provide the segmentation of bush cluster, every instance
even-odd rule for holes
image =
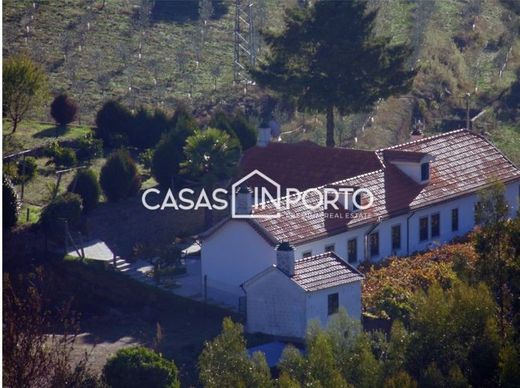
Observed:
[[[41,226],[46,235],[53,237],[58,237],[63,236],[64,230],[64,220],[68,222],[69,229],[73,230],[80,226],[82,209],[82,199],[78,194],[67,192],[59,196],[58,196],[43,209],[40,220]]]
[[[21,206],[20,202],[17,195],[16,191],[11,181],[8,177],[4,175],[3,178],[2,190],[3,194],[2,200],[3,220],[3,226],[5,230],[9,230],[16,225],[18,218]]]
[[[54,142],[46,148],[45,154],[52,159],[56,166],[61,167],[71,167],[77,164],[77,158],[75,153],[73,149],[66,147],[62,147],[58,142]]]
[[[25,160],[19,160],[17,164],[17,182],[27,182],[34,178],[36,174],[37,170],[37,163],[35,157],[26,157]],[[25,163],[25,168],[24,166]]]
[[[70,98],[66,94],[61,94],[56,97],[51,104],[51,115],[54,119],[58,125],[64,126],[70,123],[76,119],[76,115],[78,110],[77,104]]]
[[[67,191],[78,194],[81,198],[84,212],[86,213],[96,207],[99,201],[101,190],[96,173],[89,169],[82,169],[77,172],[74,178],[68,186]]]
[[[77,146],[76,155],[78,159],[83,160],[90,160],[94,158],[102,156],[103,152],[103,143],[101,139],[94,138],[91,134],[89,134],[79,139]]]
[[[131,157],[127,150],[121,149],[111,154],[102,168],[100,178],[100,183],[104,193],[109,201],[117,201],[137,194],[141,186],[141,182],[135,161]]]
[[[143,347],[132,347],[119,350],[115,356],[107,361],[103,370],[103,375],[108,385],[113,388],[163,387],[164,388],[179,388],[178,372],[174,363],[164,358],[153,351]]]

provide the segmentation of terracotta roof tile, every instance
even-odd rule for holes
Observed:
[[[327,252],[322,254],[295,261],[295,274],[291,278],[306,291],[314,291],[357,281],[362,280],[363,276],[359,271],[348,264],[333,252]]]
[[[347,178],[378,169],[382,167],[378,157],[374,151],[368,151],[343,148],[333,148],[323,147],[309,141],[304,141],[293,144],[272,142],[266,147],[254,147],[247,150],[244,154],[240,163],[240,178],[257,169],[282,185],[282,190],[291,187],[302,190]],[[256,176],[247,181],[249,186],[255,187],[264,184]]]
[[[459,130],[388,148],[392,150],[407,151],[430,154],[435,158],[430,167],[430,182],[426,184],[418,184],[389,162],[381,169],[334,183],[333,185],[368,188],[375,197],[373,207],[358,214],[358,218],[330,218],[330,214],[336,214],[322,207],[316,210],[310,210],[301,203],[294,205],[288,210],[283,209],[286,198],[282,199],[281,218],[259,220],[259,224],[279,241],[288,241],[295,244],[339,233],[360,225],[375,222],[379,217],[386,218],[477,191],[488,185],[490,180],[497,179],[506,182],[520,179],[520,170],[502,154],[498,149],[482,136],[466,130]],[[274,207],[272,203],[264,209],[254,209],[255,213],[273,213]],[[316,204],[319,198],[315,191],[306,197],[310,204]],[[379,150],[377,154],[382,155],[386,150]],[[353,214],[342,212],[349,217]]]

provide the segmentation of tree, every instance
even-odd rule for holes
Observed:
[[[46,94],[47,90],[47,79],[43,70],[29,58],[25,56],[14,56],[5,60],[3,66],[3,112],[12,120],[12,133],[15,133],[18,125],[30,109],[36,106],[42,101]]]
[[[51,104],[51,116],[55,119],[56,123],[62,126],[65,126],[75,120],[78,109],[77,104],[70,98],[66,94],[61,94],[56,97]]]
[[[449,387],[453,379],[460,381],[460,375],[456,369],[463,371],[463,377],[472,385],[487,385],[496,379],[500,341],[495,313],[496,305],[488,288],[483,284],[472,286],[460,282],[445,291],[437,284],[431,285],[427,292],[418,292],[415,297],[415,308],[410,318],[410,341],[407,354],[407,369],[421,384],[423,380],[438,381],[438,374],[447,381]]]
[[[3,185],[2,189],[3,195],[2,199],[3,221],[3,226],[5,230],[9,230],[16,225],[18,218],[21,206],[15,189],[11,181],[8,177],[4,175],[3,178]]]
[[[511,291],[519,289],[514,280],[520,275],[520,269],[516,263],[520,254],[520,250],[514,241],[516,221],[508,222],[508,206],[505,196],[505,186],[499,182],[495,182],[488,188],[478,193],[479,201],[476,207],[476,220],[480,227],[473,239],[474,246],[478,256],[476,264],[477,277],[488,284],[494,294],[500,310],[500,326],[502,335],[505,335],[505,320],[511,311],[515,298]]]
[[[176,132],[172,131],[162,136],[161,140],[153,152],[151,170],[152,174],[161,187],[172,187],[175,179],[179,174],[179,164],[183,159],[182,151],[179,150],[179,141]]]
[[[242,150],[244,151],[256,145],[258,135],[257,130],[253,124],[249,121],[243,113],[239,111],[236,114],[231,123],[233,129],[236,135],[240,142]]]
[[[67,189],[70,192],[80,195],[82,201],[83,209],[86,213],[96,207],[99,201],[101,190],[96,173],[90,169],[82,169],[77,172],[74,178],[69,185]]]
[[[223,131],[213,128],[209,128],[204,131],[198,130],[186,140],[184,151],[187,160],[181,164],[184,173],[197,182],[208,192],[212,192],[218,182],[228,179],[234,174],[240,154],[240,147],[239,142]],[[210,209],[206,208],[205,219],[207,227],[212,224],[212,215]]]
[[[46,277],[40,267],[34,272],[15,279],[4,273],[3,282],[3,383],[10,387],[89,387],[94,388],[103,386],[97,377],[88,368],[88,360],[86,356],[79,361],[73,360],[72,353],[77,323],[77,318],[72,314],[68,303],[57,307],[49,302],[40,285],[45,284]],[[52,335],[50,330],[60,327],[64,328],[64,335]]]
[[[334,146],[334,111],[335,107],[343,115],[364,111],[368,109],[379,99],[406,92],[410,89],[415,71],[406,69],[406,61],[412,50],[406,45],[390,45],[391,37],[375,37],[374,32],[377,11],[367,11],[367,3],[363,0],[352,1],[319,1],[312,7],[288,9],[285,19],[285,30],[279,33],[264,33],[264,37],[269,48],[269,53],[266,59],[258,68],[251,71],[253,77],[259,84],[285,96],[296,100],[299,108],[326,113],[327,146]]]
[[[45,234],[52,237],[58,237],[63,236],[64,230],[64,221],[67,221],[69,228],[73,229],[79,227],[81,219],[82,207],[82,201],[80,196],[73,193],[67,192],[59,196],[58,196],[43,209],[40,219],[40,223]]]
[[[141,182],[135,162],[126,150],[120,149],[112,153],[108,158],[101,170],[100,183],[104,193],[108,200],[115,202],[133,195],[137,194],[141,186]]]
[[[150,111],[142,107],[141,107],[131,121],[130,129],[128,135],[130,144],[135,147],[142,149],[153,147],[158,143],[161,138],[161,135],[170,129],[171,125],[165,113],[158,109],[154,111]]]
[[[268,367],[263,354],[258,352],[254,354],[252,358],[248,356],[246,348],[246,342],[243,336],[243,326],[234,322],[229,318],[224,318],[222,326],[222,332],[214,340],[204,343],[204,348],[199,358],[200,380],[203,386],[207,388],[234,387],[270,387],[272,384]]]
[[[115,388],[137,388],[143,387],[166,388],[179,388],[178,371],[173,361],[170,361],[164,358],[159,354],[147,348],[137,346],[119,350],[114,357],[109,359],[103,369],[103,376],[110,387]]]
[[[111,100],[106,102],[96,115],[96,123],[95,132],[97,137],[103,140],[105,146],[110,147],[116,147],[124,145],[128,143],[128,133],[132,118],[131,112],[119,102]]]

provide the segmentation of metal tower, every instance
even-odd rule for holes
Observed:
[[[243,82],[248,83],[249,81],[246,68],[246,64],[255,65],[256,61],[256,56],[257,50],[255,46],[255,35],[253,11],[253,1],[249,0],[235,0],[235,17],[234,40],[234,60],[233,64],[234,80],[237,83]]]

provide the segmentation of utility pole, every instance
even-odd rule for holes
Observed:
[[[472,129],[470,127],[470,98],[471,94],[469,92],[465,94],[466,106],[466,129],[468,130]]]
[[[235,16],[234,39],[234,60],[233,64],[234,80],[235,83],[245,82],[246,84],[250,81],[246,73],[246,65],[255,66],[257,50],[255,46],[256,32],[254,26],[254,11],[253,7],[254,3],[250,0],[235,0]]]

